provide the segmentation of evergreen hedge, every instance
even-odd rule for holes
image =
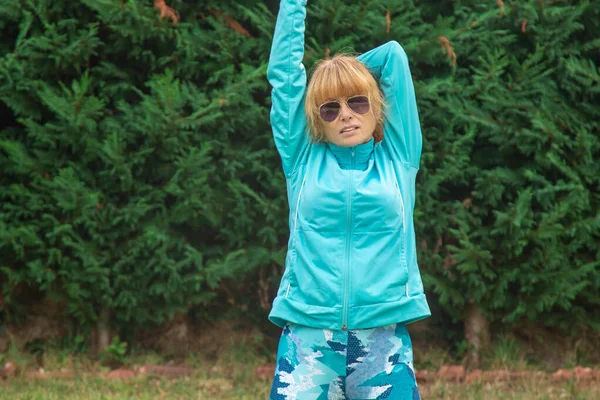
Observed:
[[[19,317],[23,286],[64,302],[81,327],[92,327],[101,312],[109,309],[113,326],[139,326],[161,322],[177,311],[185,311],[198,304],[212,304],[225,279],[235,301],[252,306],[274,288],[282,271],[288,231],[285,184],[268,125],[269,91],[265,73],[277,8],[277,1],[184,1],[53,0],[0,1],[0,116],[0,274],[2,318]],[[461,319],[468,304],[477,304],[492,322],[513,324],[525,319],[567,329],[600,326],[600,106],[600,2],[479,1],[431,2],[310,0],[308,6],[306,67],[328,54],[350,50],[362,52],[392,39],[404,45],[414,77],[424,138],[416,211],[419,259],[427,291],[456,319]]]

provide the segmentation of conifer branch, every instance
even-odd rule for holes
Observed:
[[[438,39],[442,48],[443,54],[448,54],[448,57],[451,62],[452,67],[456,66],[456,55],[452,48],[452,47],[448,39],[444,36],[438,36]]]
[[[386,15],[386,33],[389,35],[391,27],[391,14],[389,10],[387,10]]]
[[[496,1],[498,5],[500,8],[500,16],[504,16],[504,4],[502,0],[498,0]]]
[[[248,82],[249,82],[258,77],[266,77],[267,65],[263,63],[259,68],[255,69],[252,73],[248,74],[245,79],[242,80],[236,84],[232,85],[223,93],[225,96],[218,99],[219,105],[224,105],[228,103],[227,99],[225,97],[229,94],[236,92],[239,88],[244,86]]]
[[[239,33],[248,38],[253,38],[249,31],[242,26],[236,19],[229,15],[216,10],[213,8],[208,8],[209,12],[214,16],[218,18],[218,17],[222,17],[225,23],[233,30]]]
[[[171,18],[173,25],[176,25],[179,21],[179,17],[177,12],[172,8],[166,5],[165,0],[154,0],[154,7],[160,10],[160,18],[164,18],[166,17]]]

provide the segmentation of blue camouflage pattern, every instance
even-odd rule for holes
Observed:
[[[313,328],[288,323],[283,330],[279,344],[276,369],[270,396],[270,400],[365,400],[370,399],[409,400],[420,399],[413,366],[412,344],[406,327],[402,323],[369,329],[349,330],[333,330]]]

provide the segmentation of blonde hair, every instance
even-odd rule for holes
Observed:
[[[375,115],[376,125],[373,135],[376,143],[383,139],[383,127],[385,102],[379,86],[367,68],[350,53],[336,54],[333,58],[320,60],[315,65],[307,90],[305,102],[305,112],[307,117],[310,136],[313,141],[324,141],[324,122],[319,115],[319,106],[331,99],[345,98],[357,95],[368,95],[371,107],[370,111]]]

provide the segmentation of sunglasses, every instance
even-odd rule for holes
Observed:
[[[370,104],[369,99],[367,96],[358,95],[347,98],[345,101],[346,104],[354,113],[362,115],[368,112],[370,108]],[[322,119],[326,122],[331,122],[335,120],[338,116],[341,110],[341,103],[338,101],[331,101],[323,104],[319,107],[319,114]]]

